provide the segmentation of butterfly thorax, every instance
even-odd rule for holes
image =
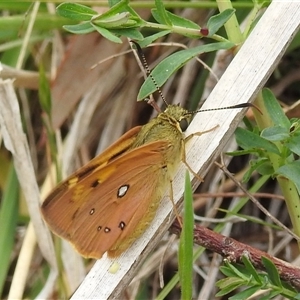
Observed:
[[[167,109],[142,127],[131,148],[132,149],[139,147],[143,145],[155,142],[159,142],[159,152],[163,157],[163,162],[162,166],[168,174],[169,177],[172,177],[180,162],[181,161],[184,149],[184,132],[187,127],[191,117],[188,112],[188,111],[177,105],[169,105]],[[182,128],[182,122],[184,125]]]
[[[140,132],[137,137],[132,147],[135,148],[147,143],[153,142],[161,140],[171,142],[174,146],[176,148],[180,147],[179,142],[180,144],[183,138],[183,133],[187,127],[190,121],[191,117],[188,111],[179,106],[175,105],[169,105],[166,110],[158,115],[158,116],[142,127]],[[185,123],[184,128],[182,128],[182,122]]]

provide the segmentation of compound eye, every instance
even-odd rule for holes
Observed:
[[[184,132],[185,132],[189,125],[189,123],[187,119],[185,118],[184,118],[180,120],[179,123],[180,127],[183,133]]]

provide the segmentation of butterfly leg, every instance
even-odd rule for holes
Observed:
[[[200,132],[196,132],[191,134],[185,138],[182,142],[183,142],[183,145],[182,150],[183,148],[182,155],[182,160],[183,162],[191,173],[200,181],[202,182],[204,181],[202,177],[197,174],[189,165],[186,159],[186,156],[185,145],[189,140],[195,136],[200,136],[203,134],[207,133],[216,129],[220,125],[216,125],[216,126],[208,130]]]
[[[186,166],[191,173],[201,182],[205,181],[204,180],[201,176],[196,173],[189,165],[186,159],[185,148],[184,149],[182,157],[182,161]]]
[[[216,125],[216,126],[208,130],[200,132],[196,132],[191,134],[186,137],[185,136],[184,142],[186,143],[195,136],[200,136],[204,134],[212,131],[219,127],[219,125]]]

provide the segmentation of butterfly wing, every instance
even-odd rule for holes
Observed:
[[[136,139],[137,134],[140,132],[141,126],[138,126],[127,132],[103,152],[92,160],[85,166],[79,169],[65,180],[58,184],[52,192],[46,198],[41,207],[41,211],[44,218],[54,232],[59,235],[68,239],[67,236],[73,221],[73,213],[69,213],[78,210],[89,199],[85,196],[92,191],[91,182],[94,175],[96,172],[98,174],[101,169],[111,161],[119,156],[120,156],[130,148]],[[112,171],[112,169],[105,172],[101,172],[101,180],[106,180]]]
[[[166,142],[158,141],[141,146],[125,153],[112,160],[107,165],[102,164],[89,172],[83,172],[84,176],[73,177],[65,182],[68,188],[56,194],[43,204],[42,210],[45,218],[54,232],[70,241],[83,256],[99,258],[107,251],[110,256],[117,256],[125,250],[145,229],[153,218],[162,195],[170,181],[170,177],[165,159],[167,151],[173,146]],[[122,169],[122,173],[117,172]]]

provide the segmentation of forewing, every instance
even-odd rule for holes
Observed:
[[[70,239],[70,228],[72,228],[73,219],[75,214],[82,205],[88,200],[88,196],[93,190],[92,183],[96,181],[101,173],[101,180],[104,181],[110,176],[113,171],[113,168],[108,168],[106,172],[102,172],[103,167],[105,166],[115,159],[123,155],[132,145],[135,140],[137,135],[140,131],[141,127],[139,126],[132,129],[119,138],[114,144],[109,147],[102,153],[89,162],[88,164],[79,169],[65,180],[58,184],[48,196],[43,203],[41,209],[44,218],[55,233],[67,239]]]

